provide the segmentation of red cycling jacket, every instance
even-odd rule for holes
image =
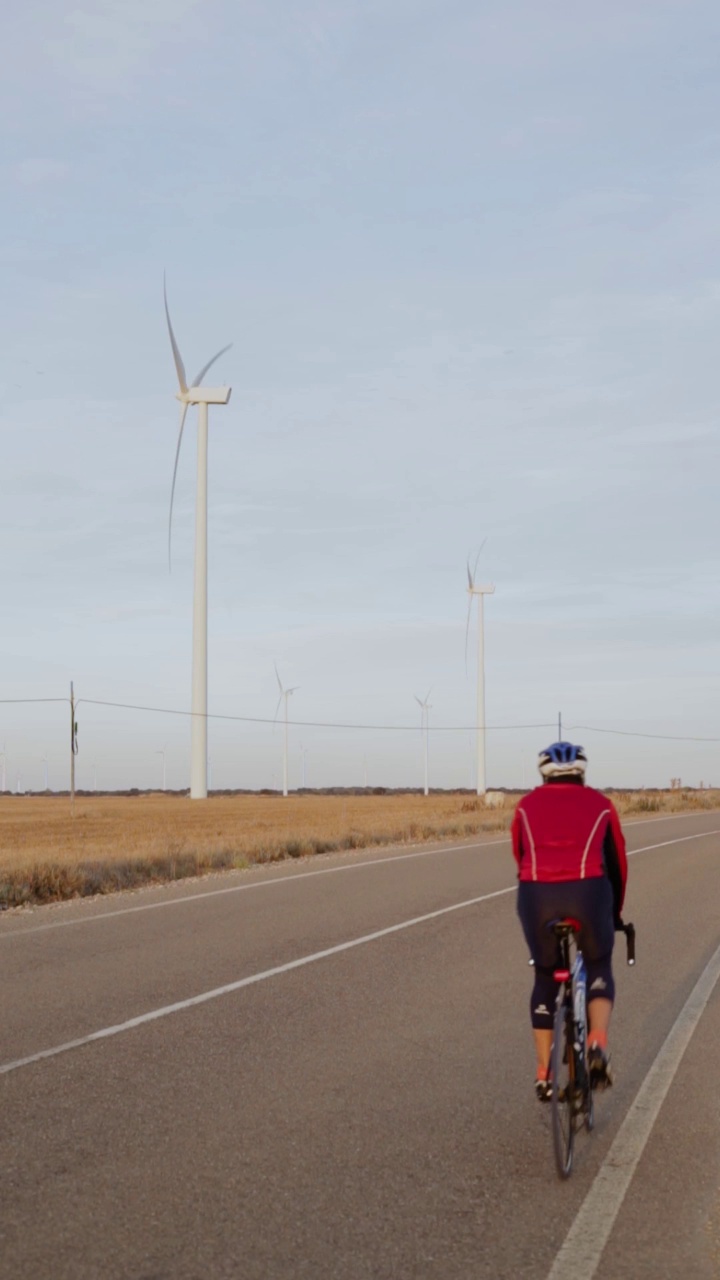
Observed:
[[[545,783],[522,798],[517,807],[511,828],[513,851],[518,867],[518,878],[522,881],[551,882],[577,880],[607,875],[612,884],[616,917],[620,915],[623,905],[627,875],[626,846],[618,815],[611,801],[599,791],[570,780]]]

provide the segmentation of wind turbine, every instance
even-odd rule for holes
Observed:
[[[283,796],[288,796],[288,703],[289,697],[300,687],[297,686],[286,689],[283,687],[276,664],[275,665],[275,672],[280,692],[275,714],[275,719],[277,719],[277,713],[283,700],[284,702],[284,741],[283,764]]]
[[[424,731],[424,793],[427,797],[429,793],[428,780],[428,750],[429,728],[429,711],[431,707],[429,703],[429,698],[431,690],[429,690],[424,701],[414,695],[416,701],[421,709],[421,731]]]
[[[476,731],[477,739],[476,751],[477,771],[477,780],[476,789],[478,795],[484,795],[486,790],[485,749],[485,684],[484,661],[484,595],[494,594],[495,586],[488,584],[477,584],[476,579],[477,565],[486,540],[484,540],[476,559],[474,569],[471,571],[469,558],[467,563],[468,591],[469,596],[466,629],[466,663],[468,637],[473,598],[478,597],[478,659]]]
[[[176,397],[181,403],[180,423],[171,490],[168,532],[168,560],[170,565],[172,515],[175,484],[185,419],[190,405],[198,405],[197,489],[196,493],[193,628],[191,748],[191,799],[207,799],[207,469],[208,447],[208,408],[210,404],[223,405],[229,402],[231,387],[208,388],[199,385],[211,367],[230,347],[225,347],[209,360],[188,386],[184,366],[171,323],[164,281],[164,302],[170,341],[180,389]]]

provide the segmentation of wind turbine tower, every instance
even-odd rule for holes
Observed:
[[[282,684],[276,664],[275,671],[280,693],[279,699],[276,707],[275,718],[282,702],[284,701],[284,741],[283,764],[283,796],[287,797],[288,793],[288,703],[289,697],[300,687],[297,686],[285,689]]]
[[[469,600],[466,633],[466,646],[472,606],[474,596],[478,598],[478,661],[476,731],[477,795],[484,795],[486,790],[485,748],[486,744],[485,721],[485,683],[484,660],[484,596],[495,593],[495,586],[488,584],[477,584],[476,575],[479,552],[473,571],[468,560],[467,568]]]
[[[199,385],[211,367],[230,347],[225,347],[208,362],[188,386],[184,366],[171,323],[166,290],[164,290],[165,309],[169,335],[179,384],[178,399],[181,405],[180,423],[171,490],[168,536],[168,558],[170,563],[171,530],[174,492],[185,418],[190,405],[198,405],[197,486],[196,493],[193,628],[191,755],[191,799],[207,799],[207,539],[208,405],[227,405],[232,389],[227,386],[212,388]]]
[[[424,701],[414,695],[416,701],[421,709],[421,731],[424,732],[424,795],[428,796],[429,792],[428,777],[429,715],[429,711],[431,707],[429,703],[429,698],[431,690],[429,690]]]

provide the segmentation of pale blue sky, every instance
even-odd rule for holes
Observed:
[[[291,709],[298,719],[416,724],[414,696],[433,686],[431,724],[472,724],[475,673],[464,674],[465,556],[489,536],[479,572],[498,586],[486,609],[488,723],[564,722],[720,738],[717,353],[720,336],[719,8],[676,0],[589,4],[542,0],[316,0],[76,0],[30,0],[3,21],[2,120],[0,443],[3,606],[0,697],[63,697],[72,678],[81,697],[181,708],[189,706],[194,424],[191,417],[177,484],[173,577],[166,570],[167,510],[178,414],[161,298],[164,268],[177,337],[190,372],[228,340],[235,344],[217,372],[234,387],[230,406],[210,412],[210,711],[273,717],[276,661],[287,683],[300,685]],[[189,729],[181,719],[81,708],[79,785],[149,786],[161,776],[156,751],[167,743],[168,786],[188,783]],[[295,730],[292,782],[305,744],[309,784],[363,781],[396,785],[422,781],[418,735]],[[720,744],[661,743],[582,733],[599,785],[720,781]],[[47,751],[51,786],[67,784],[65,709],[52,707],[0,709],[9,783],[40,786]],[[280,735],[268,728],[212,725],[213,785],[267,786],[280,776]],[[488,783],[519,784],[548,731],[489,735]],[[471,734],[447,733],[433,739],[433,783],[464,786],[471,778]]]

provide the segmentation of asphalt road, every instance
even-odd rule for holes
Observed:
[[[533,1098],[534,1061],[527,1012],[531,973],[515,914],[513,865],[507,840],[339,855],[0,917],[0,1275],[15,1280],[205,1280],[232,1276],[248,1280],[489,1280],[560,1277],[580,1238],[597,1244],[567,1272],[577,1280],[706,1279],[720,1277],[720,1114],[717,1065],[720,1036],[720,963],[720,813],[649,820],[625,826],[632,857],[626,915],[638,928],[638,965],[628,971],[621,938],[616,951],[617,1004],[611,1040],[617,1085],[597,1102],[595,1133],[579,1138],[574,1176],[562,1184],[554,1173],[548,1111]],[[686,1049],[671,1062],[668,1035],[683,1016],[691,1032]],[[611,1147],[628,1133],[636,1164]],[[705,970],[704,1003],[691,993]]]

